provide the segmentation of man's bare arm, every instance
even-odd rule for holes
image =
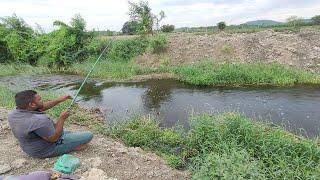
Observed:
[[[52,143],[57,141],[61,135],[63,131],[63,129],[64,121],[69,117],[70,111],[68,110],[66,110],[62,112],[61,113],[59,117],[55,126],[55,132],[52,136],[46,137],[41,137],[44,139],[49,142],[53,142]]]
[[[71,99],[71,96],[69,95],[64,95],[66,96],[62,96],[50,101],[47,101],[43,103],[43,109],[42,107],[41,111],[45,111],[57,105],[62,102],[67,101],[65,100]]]

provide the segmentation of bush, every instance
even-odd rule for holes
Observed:
[[[60,26],[60,28],[48,34],[37,34],[25,23],[23,19],[14,15],[11,17],[0,18],[3,24],[0,24],[0,49],[1,55],[0,62],[11,62],[28,63],[33,65],[37,63],[49,66],[55,65],[59,67],[70,65],[71,63],[82,60],[88,57],[88,50],[85,48],[92,38],[92,34],[85,32],[85,21],[80,15],[76,15],[72,18],[71,27],[60,21],[55,21],[54,24]]]
[[[153,53],[160,53],[166,51],[167,47],[167,41],[165,36],[161,35],[157,35],[153,37],[150,40],[150,45],[153,51]]]
[[[226,23],[222,21],[223,22],[219,22],[217,25],[219,30],[221,30],[221,31],[225,29],[226,27]]]
[[[132,35],[137,33],[138,31],[139,25],[137,21],[128,21],[126,22],[125,22],[122,28],[122,32],[123,34],[127,34]]]
[[[168,33],[169,32],[173,32],[175,28],[175,27],[176,26],[172,25],[166,24],[168,25],[164,25],[161,27],[161,31],[164,32]]]
[[[320,25],[320,15],[318,15],[311,18],[311,20],[312,20],[314,24]]]
[[[140,37],[138,38],[115,40],[112,45],[107,55],[108,58],[114,61],[128,61],[132,58],[145,52],[145,51],[148,46],[148,41],[147,39],[143,37]]]

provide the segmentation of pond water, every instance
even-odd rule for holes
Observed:
[[[153,116],[160,121],[161,126],[170,127],[178,124],[188,127],[188,119],[191,114],[197,114],[205,112],[210,113],[217,113],[233,111],[241,113],[255,120],[274,123],[283,126],[288,130],[310,137],[314,137],[320,134],[320,87],[303,87],[283,88],[275,87],[253,88],[219,88],[204,86],[197,86],[185,84],[174,80],[151,80],[143,82],[105,82],[101,80],[90,80],[84,87],[80,93],[78,101],[80,104],[89,107],[99,107],[106,116],[109,123],[123,121],[135,115],[149,115]],[[51,90],[74,94],[79,87],[83,78],[77,76],[73,76],[51,75],[53,76],[37,76],[11,77],[1,78],[0,83],[10,83],[10,85],[23,85],[29,87],[37,87],[43,90]]]

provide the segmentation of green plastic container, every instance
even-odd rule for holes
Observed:
[[[60,156],[54,164],[54,169],[57,171],[62,172],[60,173],[70,174],[74,172],[76,168],[78,168],[80,165],[80,159],[74,156],[67,154],[63,154],[65,155]]]

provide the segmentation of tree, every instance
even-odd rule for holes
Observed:
[[[222,21],[217,24],[219,30],[221,30],[221,31],[225,29],[226,27],[226,23]]]
[[[75,14],[72,18],[70,24],[75,30],[82,32],[84,32],[86,27],[86,23],[85,21],[80,14]]]
[[[320,25],[320,15],[317,15],[311,18],[311,19],[314,23],[315,24]]]
[[[161,27],[161,31],[164,32],[173,32],[175,28],[175,27],[176,26],[172,25],[166,24],[168,25],[164,25]]]
[[[125,22],[122,28],[122,33],[132,35],[137,33],[138,31],[139,25],[137,21],[128,21],[126,22]]]
[[[0,20],[5,27],[11,30],[15,31],[20,35],[24,37],[24,38],[32,36],[33,32],[32,28],[21,18],[19,17],[15,14],[11,15],[13,16],[1,17]]]
[[[159,24],[162,19],[165,18],[165,14],[164,11],[162,11],[158,14],[160,15],[155,15],[151,12],[151,8],[149,6],[148,2],[142,0],[137,3],[131,2],[129,0],[129,14],[131,21],[135,21],[138,22],[138,32],[142,33],[143,34],[148,34],[152,33],[153,35],[153,30],[154,24],[158,30],[159,27]]]
[[[107,30],[106,33],[107,36],[113,36],[114,34],[114,32],[110,30]]]
[[[154,17],[156,24],[156,29],[158,30],[159,29],[159,25],[160,23],[166,16],[163,10],[161,10],[158,16],[154,15]]]
[[[61,27],[54,31],[49,34],[50,40],[48,47],[47,59],[50,59],[44,63],[50,66],[54,64],[60,67],[66,66],[71,64],[72,62],[84,60],[88,55],[87,51],[86,46],[92,39],[94,33],[89,33],[85,31],[86,23],[84,19],[83,19],[79,13],[73,16],[70,22],[70,25],[58,20],[54,21],[54,25]]]
[[[151,9],[147,1],[141,1],[138,3],[130,2],[129,0],[129,15],[132,21],[137,21],[139,25],[138,27],[138,31],[144,34],[149,34],[153,32],[153,25],[154,23],[153,18],[153,14],[151,13]]]
[[[286,20],[288,24],[295,27],[296,26],[302,25],[304,22],[303,23],[303,18],[296,16],[291,16],[286,19]]]

